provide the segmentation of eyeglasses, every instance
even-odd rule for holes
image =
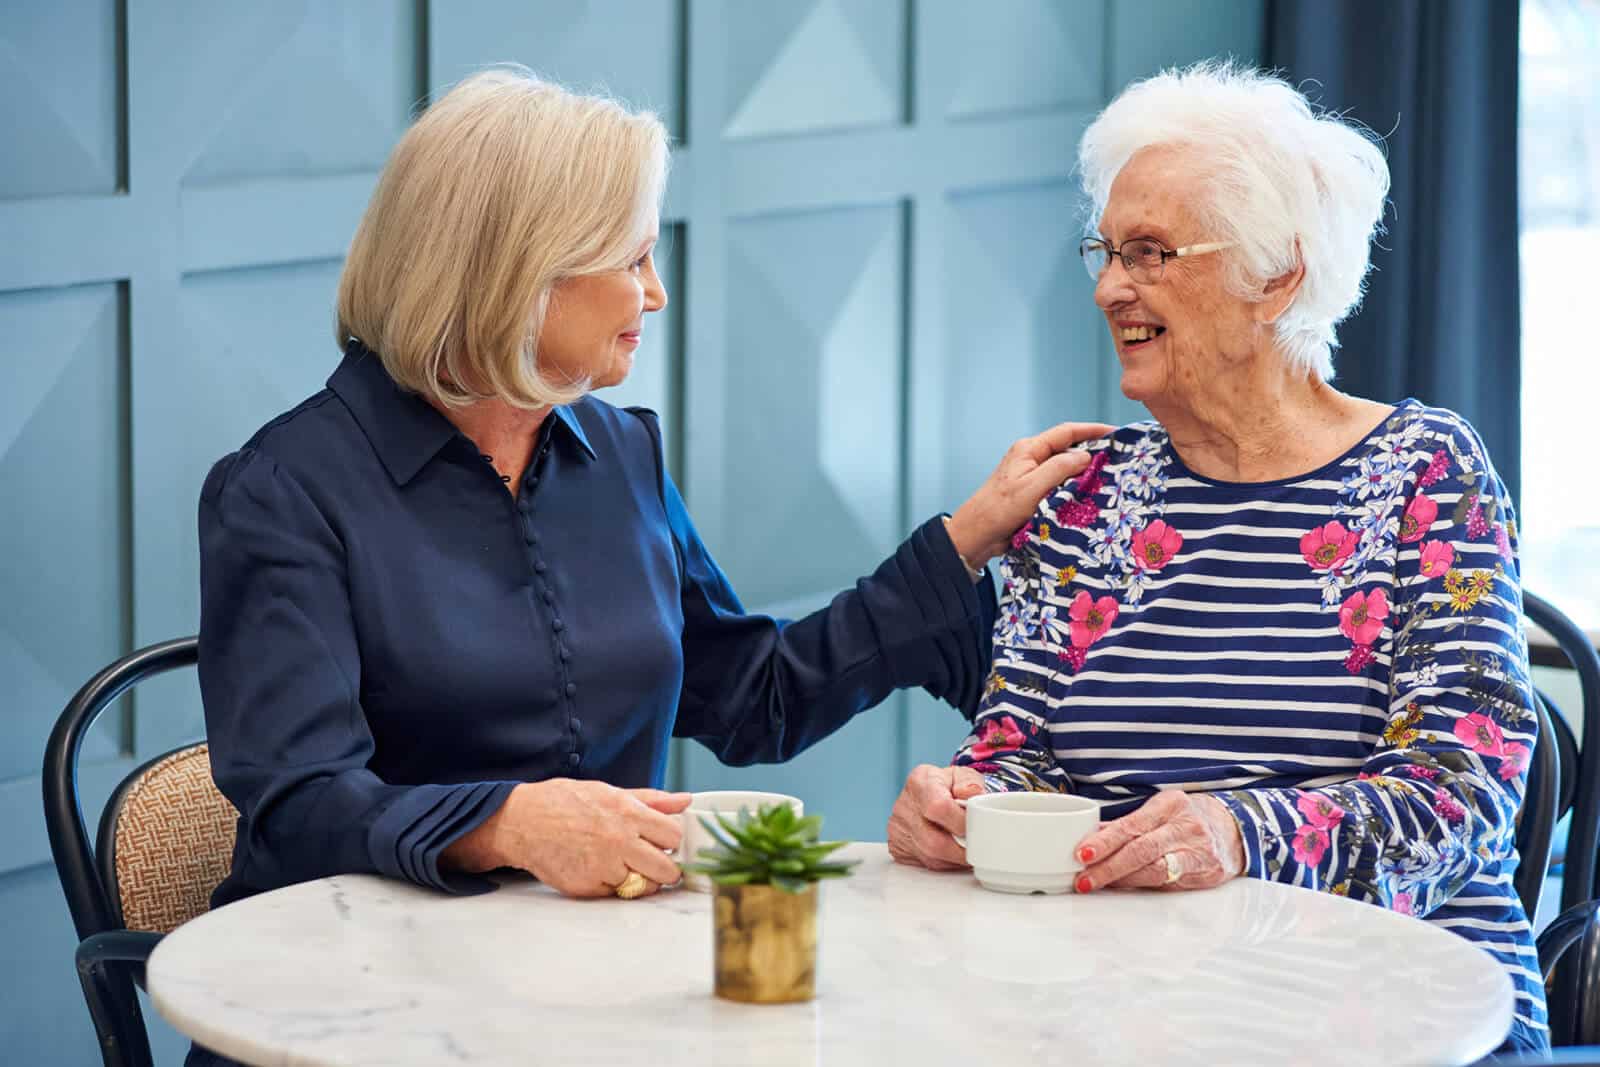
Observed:
[[[1161,279],[1166,261],[1173,258],[1211,253],[1232,247],[1233,242],[1215,242],[1195,244],[1168,250],[1160,242],[1150,238],[1131,238],[1123,242],[1119,249],[1100,237],[1090,237],[1080,241],[1079,252],[1088,273],[1096,282],[1109,266],[1113,255],[1119,256],[1130,277],[1137,283],[1154,284]]]

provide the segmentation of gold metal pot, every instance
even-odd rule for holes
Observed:
[[[769,885],[715,886],[714,907],[715,943],[715,994],[721,998],[750,1003],[787,1003],[813,1000],[815,987],[818,886],[813,882],[803,892],[791,894]]]

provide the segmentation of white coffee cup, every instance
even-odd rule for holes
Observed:
[[[1079,844],[1100,826],[1099,803],[1076,795],[1041,792],[1002,792],[983,794],[966,800],[966,838],[957,837],[980,884],[991,890],[1010,893],[1065,893],[1072,889],[1075,874],[1084,867],[1076,855]]]
[[[695,793],[690,807],[678,816],[684,829],[680,847],[671,854],[681,866],[700,861],[699,850],[716,846],[716,842],[699,821],[703,818],[715,823],[715,815],[721,815],[733,821],[741,810],[747,810],[754,816],[762,806],[785,802],[793,808],[796,816],[804,816],[803,802],[795,797],[783,794],[751,791],[709,791]],[[711,892],[712,882],[704,875],[684,871],[683,888],[701,892]]]

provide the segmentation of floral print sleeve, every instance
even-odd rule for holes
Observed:
[[[1330,580],[1340,631],[1350,644],[1344,667],[1354,675],[1388,660],[1387,722],[1357,779],[1323,786],[1224,790],[1215,794],[1229,805],[1243,831],[1249,874],[1366,899],[1408,914],[1427,915],[1480,874],[1511,855],[1528,760],[1536,733],[1521,611],[1515,524],[1505,491],[1471,428],[1458,424],[1437,433],[1378,508],[1359,524],[1393,555],[1393,571],[1374,558],[1351,588]],[[1306,533],[1301,546],[1312,568],[1331,567],[1337,577],[1359,538],[1331,522]]]
[[[1026,542],[1040,531],[1036,522],[1018,531],[1010,552],[999,565],[1002,587],[993,641],[995,659],[972,730],[953,760],[954,765],[971,767],[983,774],[990,791],[1073,791],[1068,776],[1055,759],[1048,727],[1049,680],[1064,662],[1104,633],[1119,613],[1116,601],[1108,596],[1095,601],[1087,596],[1063,612],[1040,595],[1045,580],[1065,588],[1077,575],[1072,565],[1047,573],[1036,553],[1025,551]],[[1092,496],[1107,454],[1101,451],[1081,478],[1071,485],[1080,499]]]

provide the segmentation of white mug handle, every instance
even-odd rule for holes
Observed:
[[[951,836],[964,851],[967,847],[967,842],[965,837],[955,834],[952,831]],[[955,798],[955,803],[964,809],[968,806],[966,799],[960,798]]]

